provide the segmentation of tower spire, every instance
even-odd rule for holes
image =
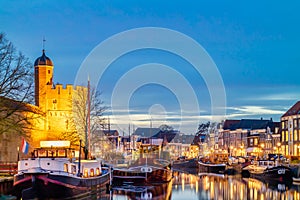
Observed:
[[[46,40],[44,35],[43,40],[43,53],[45,50],[45,44]]]

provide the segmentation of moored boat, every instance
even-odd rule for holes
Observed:
[[[131,163],[126,166],[127,167],[121,166],[123,167],[115,166],[113,168],[113,184],[116,185],[127,183],[134,184],[158,183],[169,182],[172,178],[172,173],[171,162],[165,159],[162,159],[160,155],[160,145],[143,144],[139,150],[138,158]]]
[[[180,170],[185,169],[198,168],[198,160],[195,158],[184,158],[182,159],[174,160],[172,164],[173,169],[178,169]]]
[[[215,152],[205,157],[201,157],[198,162],[199,166],[199,170],[200,172],[215,173],[221,173],[221,174],[225,173],[226,169],[226,163],[228,163],[228,153],[226,152]]]
[[[212,163],[206,162],[206,163],[200,160],[198,161],[199,165],[199,170],[200,172],[215,173],[221,173],[221,174],[225,172],[226,166],[226,164],[224,163]]]
[[[242,169],[242,176],[245,177],[250,177],[258,179],[265,180],[283,182],[291,182],[292,180],[293,175],[292,170],[288,167],[283,165],[279,165],[278,166],[277,161],[271,160],[262,160],[258,161],[253,161],[253,163]]]
[[[79,155],[79,160],[74,159],[75,151],[69,147],[71,142],[67,141],[49,141],[45,142],[41,141],[41,147],[36,149],[32,153],[32,157],[18,162],[18,172],[14,177],[14,188],[15,194],[18,198],[27,199],[31,199],[36,198],[41,199],[45,199],[49,198],[54,199],[58,199],[71,197],[75,197],[79,195],[87,194],[94,190],[106,192],[106,186],[108,186],[110,182],[110,169],[102,167],[100,161],[96,160],[81,160]]]

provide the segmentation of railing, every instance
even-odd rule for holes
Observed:
[[[0,162],[0,174],[3,175],[13,175],[17,173],[17,162],[2,162],[4,161]]]

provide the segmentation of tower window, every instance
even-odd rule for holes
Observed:
[[[48,74],[50,74],[50,70],[48,70]]]
[[[53,101],[53,108],[54,110],[57,109],[56,102],[57,104],[57,100],[55,98]]]

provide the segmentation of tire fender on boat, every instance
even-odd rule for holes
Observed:
[[[152,172],[152,168],[150,167],[142,167],[141,170],[143,172],[147,172],[151,173]]]

